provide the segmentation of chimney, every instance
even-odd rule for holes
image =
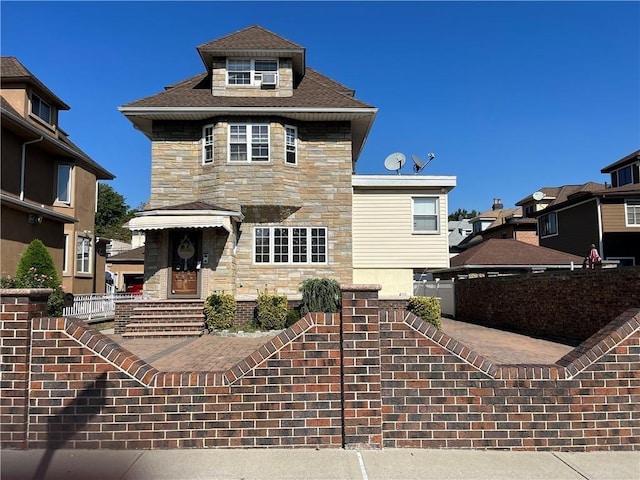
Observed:
[[[494,197],[493,202],[492,210],[498,210],[503,209],[503,204],[500,198],[495,198]]]

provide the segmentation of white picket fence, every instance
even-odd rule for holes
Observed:
[[[108,320],[113,318],[115,313],[115,303],[119,300],[129,300],[142,298],[142,294],[122,293],[108,293],[106,294],[96,294],[74,295],[74,300],[73,305],[63,309],[63,316],[79,318],[89,323],[91,323]]]

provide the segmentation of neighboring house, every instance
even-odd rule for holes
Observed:
[[[2,274],[15,275],[19,258],[28,244],[36,237],[44,242],[54,261],[66,290],[75,294],[104,292],[105,286],[104,259],[107,241],[94,235],[97,180],[113,180],[113,175],[98,164],[72,142],[59,125],[59,112],[70,108],[14,57],[2,57],[0,66],[1,128],[1,229],[0,266]]]
[[[460,220],[448,221],[448,242],[450,251],[454,251],[451,249],[457,246],[467,237],[472,234],[473,230],[472,224],[470,223],[469,219],[458,219]]]
[[[112,275],[115,288],[117,292],[124,292],[134,290],[138,290],[138,286],[142,287],[144,272],[144,262],[145,246],[140,247],[124,251],[108,257],[106,265],[108,270]]]
[[[448,201],[448,192],[456,186],[456,176],[443,176],[354,175],[353,181],[353,281],[357,284],[378,284],[382,285],[381,296],[413,296],[413,279],[428,270],[449,267],[448,234],[444,227],[447,223]]]
[[[576,268],[582,268],[583,257],[574,255],[512,239],[504,239],[490,238],[451,258],[451,268],[432,270],[432,275],[442,280],[454,278],[471,278],[491,276],[520,274],[553,270],[570,270]]]
[[[261,290],[294,296],[303,280],[312,277],[330,277],[341,283],[353,282],[352,205],[353,199],[352,174],[378,109],[355,98],[354,91],[306,66],[306,49],[259,26],[252,26],[196,47],[204,65],[204,72],[166,88],[164,92],[124,105],[119,110],[151,140],[152,165],[150,202],[129,223],[129,229],[145,232],[145,295],[155,299],[206,298],[212,291],[223,291],[237,295],[255,295]]]
[[[461,252],[486,240],[491,238],[502,239],[514,239],[534,245],[538,245],[538,239],[536,233],[536,220],[532,218],[523,218],[521,207],[505,209],[502,202],[499,198],[494,198],[492,208],[469,220],[472,226],[472,234],[468,236],[451,249],[453,253]]]
[[[590,244],[595,244],[604,260],[618,261],[620,265],[640,265],[640,176],[638,172],[640,161],[640,151],[636,151],[600,171],[611,175],[611,186],[591,182],[583,185],[562,187],[563,192],[545,208],[536,213],[540,241],[540,245],[583,256],[587,254]]]

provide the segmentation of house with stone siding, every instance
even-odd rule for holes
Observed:
[[[305,48],[261,27],[252,26],[196,47],[204,65],[204,72],[169,86],[162,92],[121,106],[119,110],[152,141],[151,197],[145,209],[129,222],[128,229],[145,232],[144,295],[157,299],[203,299],[216,290],[231,293],[237,297],[252,296],[265,289],[290,296],[297,295],[300,283],[310,277],[328,277],[346,285],[354,280],[353,254],[354,248],[353,217],[355,167],[378,110],[355,97],[355,91],[307,66]],[[446,231],[443,227],[443,259],[447,262]],[[446,200],[441,205],[446,214]]]

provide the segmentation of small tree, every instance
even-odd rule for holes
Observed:
[[[332,279],[324,278],[311,278],[305,280],[302,284],[299,289],[302,293],[302,301],[300,307],[300,314],[303,316],[310,312],[315,312],[332,313],[339,312],[341,307],[341,295],[340,286],[338,282]]]
[[[60,281],[52,258],[41,240],[35,238],[27,247],[21,256],[18,265],[15,278],[15,284],[17,288],[54,288],[59,287]]]
[[[53,289],[53,293],[49,296],[47,305],[48,309],[48,315],[54,317],[61,316],[63,312],[64,300],[64,293],[52,258],[42,241],[37,238],[30,243],[22,254],[19,261],[14,282],[15,288],[49,288]]]

